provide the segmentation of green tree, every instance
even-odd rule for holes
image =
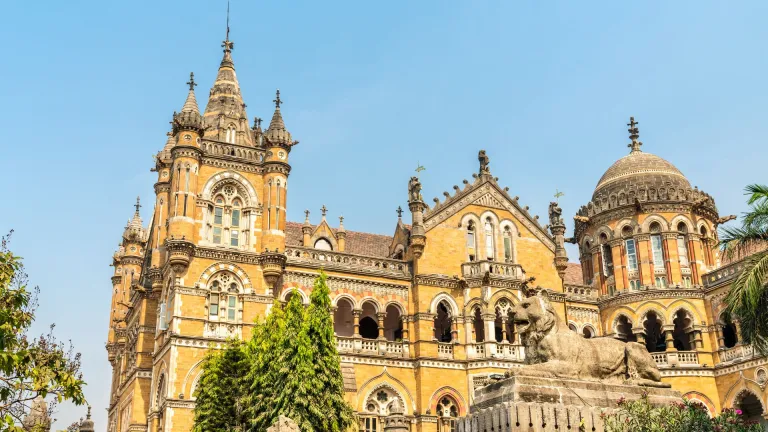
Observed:
[[[82,388],[86,384],[82,381],[80,354],[73,351],[71,344],[66,346],[53,336],[53,325],[46,335],[30,340],[27,333],[35,318],[38,289],[27,290],[27,277],[20,258],[14,255],[7,247],[8,236],[0,239],[0,432],[19,432],[23,430],[20,424],[24,416],[29,410],[34,399],[38,397],[55,396],[48,407],[49,413],[53,412],[55,403],[67,400],[79,405],[85,404],[85,399]]]
[[[348,430],[354,423],[354,412],[344,399],[343,379],[341,374],[340,363],[331,314],[330,292],[327,283],[327,275],[321,270],[319,277],[315,279],[314,286],[310,299],[310,305],[307,312],[307,333],[312,345],[312,355],[316,385],[312,387],[313,397],[323,407],[321,411],[323,415],[312,421],[313,427],[317,430],[336,432]]]
[[[768,355],[768,316],[765,312],[768,307],[768,250],[764,250],[768,237],[768,186],[754,184],[746,188],[750,210],[744,215],[741,227],[722,227],[720,246],[725,256],[732,259],[744,258],[743,263],[744,267],[733,283],[725,299],[728,313],[740,320],[743,337],[764,355]]]
[[[243,404],[247,388],[244,383],[250,364],[245,345],[238,340],[231,340],[223,350],[219,351],[211,349],[203,363],[200,380],[195,392],[196,402],[194,413],[194,432],[217,432],[240,431],[245,430],[246,420]]]
[[[266,430],[278,417],[279,408],[273,402],[276,398],[283,381],[281,374],[281,362],[283,358],[283,341],[285,337],[285,314],[279,301],[275,300],[265,321],[257,324],[253,330],[252,337],[248,345],[251,361],[251,367],[246,381],[250,387],[250,391],[245,399],[246,413],[250,421],[250,431],[257,432]]]

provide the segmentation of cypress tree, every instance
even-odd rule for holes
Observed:
[[[321,407],[321,416],[312,420],[312,425],[316,431],[343,432],[350,428],[354,423],[354,416],[352,408],[348,405],[344,399],[343,379],[340,367],[340,358],[338,353],[331,315],[331,309],[330,296],[326,274],[321,270],[319,277],[315,279],[314,286],[310,299],[310,305],[307,312],[307,333],[312,345],[312,362],[314,369],[313,383],[311,389],[312,397]]]
[[[276,413],[275,419],[281,414],[293,419],[302,431],[307,432],[323,430],[314,428],[315,420],[323,415],[323,406],[314,398],[312,390],[316,389],[319,384],[314,373],[312,350],[312,345],[307,332],[306,312],[300,295],[294,294],[289,301],[285,311],[285,332],[283,341],[282,358],[280,362],[280,381],[279,393],[275,399]]]
[[[260,432],[266,430],[278,417],[278,408],[275,404],[275,400],[285,380],[281,373],[281,361],[283,361],[283,342],[285,338],[285,314],[279,301],[275,300],[265,321],[255,326],[249,346],[249,350],[252,361],[250,371],[246,380],[250,386],[250,391],[246,398],[246,413],[250,421],[250,432]]]
[[[243,343],[238,340],[231,340],[222,351],[210,350],[202,366],[201,377],[195,392],[196,402],[194,413],[194,432],[226,432],[238,430],[243,430],[246,420],[243,404],[243,397],[245,393],[244,381],[250,362]]]

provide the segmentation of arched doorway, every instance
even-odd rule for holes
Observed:
[[[645,332],[646,347],[649,352],[661,352],[666,351],[666,344],[663,331],[662,330],[662,321],[655,312],[651,311],[647,313],[646,318],[643,324]]]
[[[349,299],[341,298],[336,302],[336,309],[334,313],[334,331],[337,336],[346,337],[351,337],[354,333],[354,328],[353,307]]]
[[[379,329],[377,317],[377,310],[375,305],[372,302],[368,301],[363,304],[361,317],[359,325],[360,325],[360,336],[365,339],[376,339],[379,335]]]
[[[633,324],[626,315],[622,315],[617,319],[616,326],[616,337],[621,340],[627,342],[631,341],[636,342],[637,340],[636,336],[633,334],[632,329]]]
[[[692,322],[690,315],[687,311],[680,309],[675,314],[673,320],[674,325],[673,336],[674,347],[679,351],[691,351],[691,343],[690,338]]]
[[[396,305],[391,304],[386,307],[386,316],[384,322],[384,335],[387,340],[392,341],[402,340],[403,336],[401,315],[401,311]]]
[[[723,339],[723,343],[726,348],[732,348],[739,342],[735,324],[732,321],[730,314],[726,312],[721,315],[720,323],[719,324]]]
[[[478,307],[476,307],[473,312],[473,326],[475,337],[475,343],[485,342],[485,334],[484,323],[482,317],[481,309]]]
[[[762,403],[756,395],[750,391],[744,389],[736,398],[734,402],[734,408],[742,411],[742,416],[747,420],[754,421],[765,427],[768,423],[763,417],[764,412]]]

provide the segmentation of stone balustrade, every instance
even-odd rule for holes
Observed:
[[[374,339],[368,339],[349,337],[343,337],[337,336],[337,350],[341,353],[358,353],[372,355],[378,355],[398,357],[408,357],[409,353],[408,342],[403,342]]]
[[[454,348],[453,343],[448,343],[438,342],[438,358],[453,359],[454,355]]]
[[[720,351],[720,362],[729,362],[750,359],[754,356],[754,348],[750,345],[738,345],[731,348]]]
[[[236,144],[211,141],[206,140],[201,146],[204,155],[209,156],[226,156],[239,158],[254,162],[262,162],[264,155],[263,151],[258,151],[251,147]]]
[[[659,368],[683,366],[699,366],[698,353],[695,351],[671,351],[667,352],[654,352],[650,353]]]
[[[223,322],[209,322],[205,324],[203,336],[208,338],[223,339],[233,338],[242,339],[242,326],[233,323]]]
[[[358,272],[397,277],[402,278],[410,278],[411,273],[408,263],[404,261],[392,259],[368,257],[340,252],[329,251],[302,247],[291,247],[285,249],[285,254],[288,258],[288,264],[318,268],[322,267],[327,269],[344,270],[352,270]]]
[[[565,293],[570,296],[575,297],[589,298],[593,299],[597,299],[599,294],[598,290],[593,287],[585,285],[575,285],[565,284]]]
[[[472,359],[488,358],[518,361],[524,361],[524,349],[521,345],[506,343],[500,343],[493,341],[489,342],[483,342],[468,344],[467,347],[467,358]]]
[[[492,261],[473,261],[473,262],[462,263],[462,273],[464,277],[483,276],[487,272],[492,275],[504,278],[519,280],[521,281],[525,280],[525,274],[521,265],[517,264],[496,262]]]
[[[712,287],[724,283],[728,282],[736,278],[743,270],[743,261],[739,261],[734,263],[724,266],[714,271],[705,274],[702,278],[706,288]]]

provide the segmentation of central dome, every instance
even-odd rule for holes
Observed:
[[[613,192],[626,186],[646,186],[667,187],[672,186],[676,189],[682,188],[687,190],[691,188],[689,181],[673,164],[658,156],[635,149],[630,154],[619,159],[606,171],[597,184],[593,196],[593,200],[599,196],[608,196]]]

